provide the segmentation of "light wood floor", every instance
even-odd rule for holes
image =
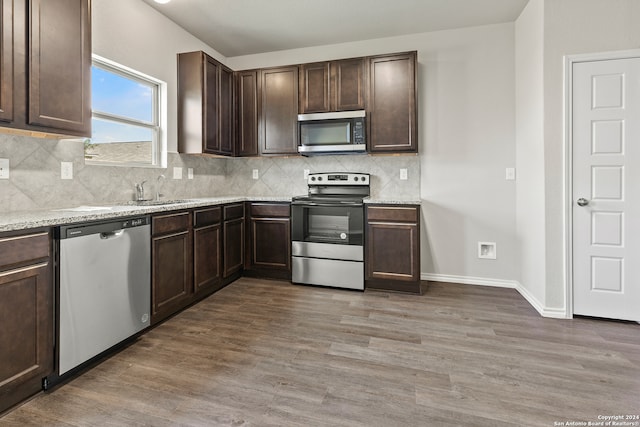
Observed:
[[[318,426],[553,426],[554,422],[598,421],[598,415],[640,414],[640,325],[588,319],[560,320],[541,318],[515,290],[435,283],[430,283],[422,296],[377,292],[358,292],[291,285],[283,282],[243,278],[142,336],[137,342],[53,392],[42,394],[1,418],[0,425],[75,426],[141,425]]]

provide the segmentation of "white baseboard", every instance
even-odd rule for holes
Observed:
[[[456,283],[468,285],[473,285],[499,287],[516,289],[539,314],[544,317],[566,319],[567,315],[566,310],[546,307],[539,301],[518,281],[510,280],[483,278],[468,276],[461,276],[425,273],[421,273],[421,280],[435,281],[449,283]]]
[[[516,289],[519,284],[517,281],[483,278],[468,276],[461,276],[437,274],[425,273],[421,273],[421,280],[426,280],[450,283],[456,283],[470,285],[475,285],[496,287],[511,288]]]

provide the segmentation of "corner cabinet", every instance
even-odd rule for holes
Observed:
[[[75,136],[91,136],[90,78],[91,68],[91,21],[89,0],[46,1],[42,0],[0,0],[0,7],[2,23],[0,46],[2,50],[0,60],[0,126],[39,132]]]
[[[420,293],[420,245],[419,241],[420,207],[416,205],[367,205],[366,209],[365,260],[365,287],[371,289],[381,289],[416,293]]]
[[[298,66],[290,66],[277,68],[261,69],[259,75],[259,134],[258,138],[259,144],[259,151],[261,155],[278,155],[297,154],[298,136],[297,114],[298,110]]]
[[[244,203],[223,205],[223,278],[233,280],[238,277],[242,271],[244,260]]]
[[[235,153],[238,156],[258,156],[258,70],[248,70],[236,73],[236,102],[237,108],[236,150]]]
[[[411,152],[418,152],[417,125],[417,54],[415,51],[399,54],[375,56],[369,58],[369,86],[367,106],[368,140],[368,151],[372,153]]]
[[[54,371],[54,310],[51,253],[51,235],[49,229],[0,235],[0,322],[2,329],[0,336],[0,413],[30,396],[42,390],[43,379]]]
[[[234,146],[233,117],[234,83],[233,71],[201,51],[178,53],[178,152],[186,154],[205,154],[232,155]]]

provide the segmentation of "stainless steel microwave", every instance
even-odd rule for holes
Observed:
[[[338,112],[302,114],[298,115],[299,137],[298,152],[304,155],[327,154],[366,153],[365,124],[366,112],[362,110]]]

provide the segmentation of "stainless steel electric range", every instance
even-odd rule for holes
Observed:
[[[370,195],[370,176],[365,173],[313,173],[308,176],[308,195],[293,198],[291,208],[292,262],[292,282],[305,284],[364,290],[364,206],[363,199]]]

